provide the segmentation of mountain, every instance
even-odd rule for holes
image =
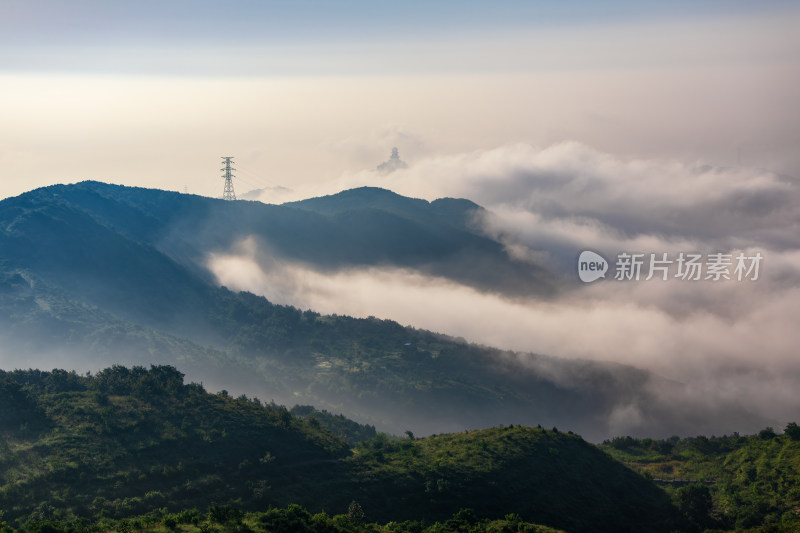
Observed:
[[[137,242],[143,242],[198,273],[196,265],[204,263],[209,253],[226,252],[244,238],[253,237],[273,256],[312,265],[322,270],[350,267],[392,265],[446,278],[483,290],[514,294],[547,294],[553,291],[553,279],[544,271],[529,264],[511,261],[500,243],[480,233],[471,220],[481,209],[470,201],[446,199],[433,202],[403,197],[382,189],[368,188],[355,189],[331,196],[276,206],[244,201],[230,203],[213,199],[162,191],[123,187],[93,182],[85,182],[74,185],[43,188],[7,201],[18,205],[14,216],[21,216],[20,209],[40,209],[42,203],[51,204],[48,214],[58,220],[67,213],[52,211],[56,205],[77,210],[77,218],[89,216],[106,229],[119,232]],[[80,226],[91,222],[85,219],[64,221],[75,225],[76,235],[99,228]],[[41,226],[32,231],[51,231],[56,228]],[[44,224],[44,220],[29,221]]]
[[[183,375],[171,366],[131,367],[114,366],[90,376],[63,371],[32,371],[0,372],[0,480],[0,518],[34,532],[46,521],[115,519],[148,514],[151,520],[184,510],[211,508],[210,514],[299,504],[314,512],[344,513],[355,500],[371,520],[381,522],[446,520],[461,509],[472,509],[473,516],[516,521],[525,520],[577,532],[670,531],[681,521],[664,492],[578,436],[557,431],[518,427],[505,427],[423,438],[391,439],[382,434],[352,449],[312,419],[295,418],[284,408],[243,397],[207,393],[199,383],[183,384]]]
[[[687,421],[666,398],[680,397],[681,386],[632,367],[505,352],[384,320],[329,316],[271,303],[264,298],[219,287],[207,266],[208,254],[229,252],[242,238],[256,239],[271,256],[310,265],[323,272],[356,266],[393,265],[500,292],[515,282],[548,293],[547,274],[516,263],[505,254],[501,244],[481,234],[470,225],[480,207],[466,200],[446,199],[430,202],[406,198],[384,190],[364,188],[281,206],[242,201],[230,202],[163,191],[86,182],[40,189],[0,202],[0,368],[54,367],[93,370],[112,364],[168,364],[178,366],[192,379],[215,389],[224,388],[289,404],[300,403],[348,416],[398,434],[406,430],[426,434],[519,423],[571,429],[597,442],[620,430],[620,414],[635,412],[639,431],[661,436],[691,431],[698,419],[708,421],[708,431],[725,432],[714,426],[715,411],[696,409]],[[754,424],[747,412],[726,406],[726,422],[738,412],[741,423]]]

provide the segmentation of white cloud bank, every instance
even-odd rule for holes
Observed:
[[[800,384],[800,333],[795,322],[800,313],[800,198],[795,181],[763,170],[739,167],[724,168],[674,161],[622,159],[577,143],[564,143],[542,149],[520,144],[484,151],[429,158],[384,177],[370,171],[343,177],[335,188],[371,185],[430,199],[447,196],[471,198],[493,213],[483,219],[485,231],[504,241],[514,257],[544,260],[572,280],[556,298],[547,300],[508,298],[404,270],[367,268],[325,273],[275,257],[265,263],[254,239],[244,241],[228,254],[210,257],[209,266],[223,285],[264,295],[271,300],[323,312],[363,316],[373,315],[503,348],[567,357],[619,362],[645,368],[688,384],[697,396],[716,402],[739,400],[755,411],[786,421],[795,416],[800,403],[795,392]],[[678,279],[622,282],[611,279],[586,286],[576,282],[575,260],[581,249],[601,250],[613,262],[616,252],[670,253],[759,252],[764,256],[757,281],[686,281]]]

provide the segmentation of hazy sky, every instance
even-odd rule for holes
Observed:
[[[3,169],[0,198],[44,185],[90,179],[220,196],[219,156],[234,155],[240,168],[237,192],[276,184],[299,191],[329,192],[340,178],[380,164],[396,144],[403,159],[412,164],[437,156],[490,150],[520,142],[542,147],[563,141],[577,141],[619,157],[660,157],[722,165],[738,163],[800,176],[800,116],[795,96],[800,93],[800,9],[796,2],[454,2],[340,2],[82,1],[0,0],[0,163]]]

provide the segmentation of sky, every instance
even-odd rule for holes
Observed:
[[[269,202],[293,200],[370,184],[419,198],[466,197],[491,210],[478,224],[502,242],[512,257],[571,273],[579,250],[592,249],[611,259],[619,252],[764,254],[762,277],[756,282],[600,282],[567,290],[554,300],[537,301],[490,294],[406,271],[367,269],[324,274],[293,263],[265,270],[246,240],[208,263],[223,284],[264,294],[273,300],[327,312],[381,316],[503,348],[632,364],[692,385],[697,394],[725,401],[746,396],[754,409],[785,421],[800,408],[795,392],[800,384],[796,317],[800,315],[800,105],[800,4],[780,1],[570,2],[425,2],[87,1],[0,0],[0,199],[42,186],[88,179],[221,197],[221,156],[235,156],[235,191]],[[396,146],[408,167],[385,176],[374,171]]]
[[[742,164],[800,176],[800,116],[794,102],[800,83],[799,7],[793,2],[567,2],[338,2],[84,1],[0,0],[0,160],[3,170],[0,197],[12,196],[39,186],[88,179],[184,191],[211,196],[221,196],[220,156],[234,156],[239,168],[237,191],[282,185],[304,195],[331,191],[340,177],[377,166],[395,145],[411,164],[435,156],[494,149],[521,142],[540,147],[573,140],[620,157],[665,157],[721,165]]]

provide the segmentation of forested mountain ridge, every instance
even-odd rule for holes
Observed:
[[[214,504],[242,511],[264,510],[271,505],[301,504],[312,512],[345,513],[351,501],[357,501],[371,520],[381,522],[415,520],[446,520],[462,508],[471,508],[477,516],[496,519],[515,513],[525,520],[574,531],[668,531],[681,520],[661,490],[575,435],[544,429],[505,427],[420,438],[392,439],[383,434],[351,448],[312,418],[299,419],[282,407],[249,398],[207,393],[199,384],[184,384],[182,374],[172,367],[130,368],[116,366],[91,376],[62,371],[28,371],[0,372],[0,399],[5,407],[0,418],[0,507],[6,521],[28,528],[46,520],[115,519],[150,514],[157,517],[187,509],[205,509]]]
[[[421,434],[514,423],[566,427],[596,441],[611,437],[610,415],[634,406],[645,426],[638,429],[658,437],[686,431],[683,419],[649,387],[681,388],[635,368],[500,351],[376,318],[360,319],[326,315],[271,303],[262,297],[220,288],[204,263],[209,252],[227,250],[239,235],[254,235],[282,254],[326,268],[388,261],[456,277],[465,283],[492,283],[476,273],[490,271],[504,279],[515,280],[515,268],[498,243],[471,230],[469,220],[478,207],[466,200],[423,201],[405,198],[385,190],[364,188],[280,207],[253,202],[231,202],[169,192],[86,182],[40,189],[0,202],[0,367],[21,367],[98,369],[111,364],[174,364],[211,388],[225,388],[284,402],[310,404],[399,434],[408,429]],[[480,271],[464,270],[463,254],[482,258]],[[747,412],[741,409],[740,422],[753,424]],[[524,276],[540,276],[535,270],[526,270]]]
[[[12,225],[23,225],[27,222],[43,224],[32,228],[34,235],[55,228],[46,226],[46,218],[74,226],[76,236],[88,229],[86,217],[139,243],[146,243],[190,270],[203,263],[208,253],[229,251],[234,244],[245,237],[254,236],[272,253],[288,260],[304,262],[323,269],[357,266],[388,265],[416,269],[484,290],[518,293],[545,294],[552,290],[552,280],[544,270],[529,264],[519,264],[511,260],[500,243],[484,235],[473,221],[474,215],[483,209],[468,200],[442,199],[432,202],[404,197],[383,189],[364,187],[329,196],[280,205],[246,201],[228,202],[197,196],[93,182],[42,188],[2,202],[6,214],[11,206],[17,219]],[[52,212],[38,219],[29,213],[43,210]]]

